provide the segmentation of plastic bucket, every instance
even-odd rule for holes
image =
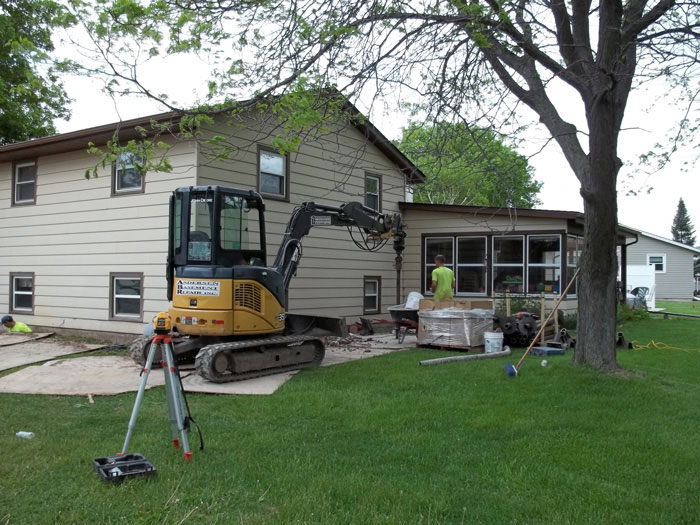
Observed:
[[[485,353],[493,353],[502,351],[503,343],[503,337],[504,337],[502,332],[484,332],[484,337]]]

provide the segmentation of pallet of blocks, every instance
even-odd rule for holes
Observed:
[[[484,346],[484,333],[493,329],[493,304],[491,300],[463,301],[444,301],[420,300],[418,316],[419,320],[417,338],[419,346],[434,347],[455,350],[468,350]]]

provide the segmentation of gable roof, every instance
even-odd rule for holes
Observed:
[[[70,151],[86,149],[88,142],[92,142],[96,145],[104,145],[112,138],[116,130],[119,130],[119,139],[129,140],[141,137],[135,128],[140,127],[148,127],[152,121],[178,123],[181,114],[177,112],[167,112],[143,117],[137,118],[66,133],[0,146],[0,162],[10,162]],[[366,118],[361,118],[361,114],[351,103],[346,102],[343,107],[354,117],[350,119],[355,128],[369,141],[373,144],[390,160],[396,165],[410,183],[424,183],[427,177]]]
[[[686,245],[682,243],[653,234],[644,231],[638,230],[634,230],[640,235],[645,237],[659,241],[673,246],[691,251],[694,253],[700,254],[700,249],[692,246]]]

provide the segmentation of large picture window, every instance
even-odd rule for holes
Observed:
[[[475,294],[486,295],[487,277],[487,237],[457,237],[457,256],[456,293]]]
[[[13,185],[12,202],[17,205],[32,204],[36,203],[36,163],[33,161],[21,162],[14,165],[13,178]]]
[[[445,257],[445,266],[454,271],[454,237],[429,237],[425,239],[425,262],[424,260],[425,275],[424,292],[429,294],[432,281],[432,272],[436,267],[435,262],[435,258],[439,253]]]
[[[263,149],[259,149],[259,168],[258,189],[265,196],[287,200],[288,185],[287,168],[287,161],[286,157],[270,150]]]
[[[524,284],[524,236],[498,236],[493,238],[493,290],[498,293],[508,291],[512,293],[522,293],[525,291]]]
[[[533,293],[540,292],[551,293],[560,291],[561,267],[561,245],[560,235],[529,235],[528,240],[528,293]]]
[[[445,265],[455,271],[456,285],[455,295],[472,296],[509,293],[516,294],[551,294],[561,292],[564,268],[562,264],[564,252],[562,248],[563,238],[561,233],[534,233],[514,235],[437,235],[423,238],[423,280],[424,294],[429,294],[435,257],[439,253],[445,256]],[[567,236],[567,275],[573,276],[582,248],[583,238],[574,236]],[[575,288],[568,293],[575,296]]]
[[[110,317],[114,319],[141,321],[143,314],[142,304],[143,292],[143,274],[110,274],[110,296],[111,300],[110,309]]]
[[[113,178],[112,185],[113,195],[118,195],[132,193],[139,193],[144,191],[144,177],[141,171],[140,167],[143,163],[143,159],[134,153],[128,152],[122,152],[114,163],[112,169],[112,174]]]
[[[33,312],[34,308],[34,274],[30,273],[10,273],[10,312]]]

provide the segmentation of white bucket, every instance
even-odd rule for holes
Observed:
[[[484,337],[485,353],[493,353],[502,351],[503,343],[503,332],[484,332]]]

